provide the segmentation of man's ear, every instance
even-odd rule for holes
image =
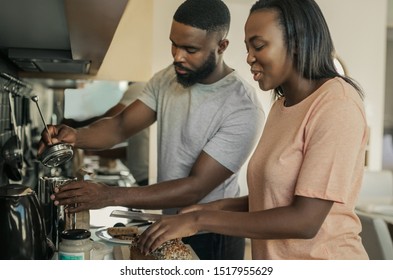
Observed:
[[[218,53],[221,54],[225,51],[229,44],[229,40],[227,39],[223,39],[221,40],[220,40],[219,44]]]

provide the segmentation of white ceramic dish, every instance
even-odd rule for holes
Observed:
[[[112,242],[110,243],[125,244],[131,244],[131,241],[129,240],[124,240],[116,238],[113,237],[108,234],[107,229],[108,228],[104,228],[97,230],[95,233],[97,237],[105,241]],[[138,227],[139,233],[141,233],[149,226]]]
[[[115,238],[111,236],[107,233],[107,228],[103,228],[96,231],[96,236],[105,241],[112,242],[110,243],[125,244],[131,244],[131,241],[129,240],[124,240]]]

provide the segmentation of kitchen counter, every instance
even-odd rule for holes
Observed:
[[[122,223],[126,225],[141,224],[141,222],[133,223],[129,223],[129,219],[122,218],[110,217],[111,212],[114,210],[129,210],[125,207],[107,207],[102,209],[96,210],[90,210],[90,220],[91,226],[90,230],[91,234],[91,238],[94,242],[94,246],[97,248],[97,252],[93,252],[93,259],[117,260],[122,259],[129,259],[129,241],[115,239],[107,234],[106,229],[113,226],[117,223]],[[193,259],[198,260],[198,257],[190,246],[186,245],[190,249],[193,256]],[[146,226],[142,226],[138,229],[142,232],[148,227]],[[161,213],[161,211],[143,211],[149,213]]]

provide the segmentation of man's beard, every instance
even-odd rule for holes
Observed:
[[[189,73],[185,74],[179,74],[176,72],[177,77],[177,81],[184,87],[189,87],[202,80],[206,78],[215,70],[216,66],[216,61],[215,54],[216,53],[212,52],[211,53],[207,59],[201,67],[195,71],[182,67],[181,63],[174,62],[173,64],[177,67],[187,71]]]

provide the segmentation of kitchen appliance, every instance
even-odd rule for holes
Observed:
[[[76,178],[71,178],[59,176],[60,177],[49,177],[45,176],[39,178],[38,189],[38,197],[43,209],[45,225],[46,229],[46,233],[51,240],[55,246],[57,251],[60,240],[60,236],[62,232],[66,229],[71,227],[75,228],[76,224],[76,214],[69,215],[65,211],[66,207],[62,205],[56,206],[54,204],[50,197],[54,192],[55,188],[59,188],[63,185],[72,181],[76,181]]]
[[[38,259],[43,260],[52,258],[54,251],[53,245],[46,235],[45,225],[41,208],[35,192],[29,187],[17,184],[10,184],[0,188],[0,259],[7,260],[29,260]]]

